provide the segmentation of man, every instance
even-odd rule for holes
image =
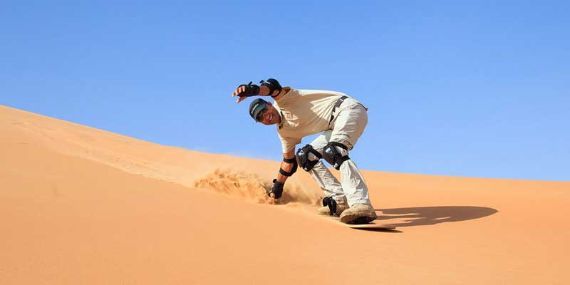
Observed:
[[[282,145],[283,159],[279,172],[268,195],[276,199],[281,197],[285,180],[296,171],[298,165],[309,173],[324,191],[323,206],[318,213],[340,216],[341,222],[350,224],[371,222],[377,218],[368,196],[367,186],[353,161],[349,158],[349,153],[363,132],[367,123],[367,109],[358,101],[340,92],[315,90],[298,90],[291,87],[282,87],[277,80],[271,78],[257,85],[251,83],[238,86],[231,96],[237,96],[237,104],[251,96],[270,96],[275,100],[273,104],[259,98],[252,101],[249,108],[250,115],[253,119],[266,125],[277,125],[277,132]],[[321,133],[315,140],[295,151],[296,145],[300,143],[303,137]],[[341,173],[339,182],[324,165],[321,158],[328,162]]]

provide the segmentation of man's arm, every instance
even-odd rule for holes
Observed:
[[[280,169],[282,169],[286,172],[290,173],[293,169],[296,163],[291,163],[285,162],[286,159],[287,160],[296,159],[294,153],[294,148],[288,152],[284,153],[283,154],[284,161],[283,161],[281,162]],[[284,175],[279,172],[276,180],[284,184],[288,177]]]
[[[280,169],[278,173],[277,178],[273,180],[273,184],[272,187],[268,193],[269,196],[275,199],[281,198],[283,191],[284,184],[288,177],[292,175],[297,169],[297,162],[294,153],[295,147],[293,149],[283,154],[283,161],[281,162]]]
[[[237,87],[232,94],[232,97],[238,96],[237,103],[239,103],[244,100],[248,97],[255,96],[272,96],[277,101],[283,94],[287,93],[290,89],[289,87],[282,88],[278,81],[270,78],[266,81],[261,81],[261,85],[256,85],[251,82],[248,84],[242,84]]]

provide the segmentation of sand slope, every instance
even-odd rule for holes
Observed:
[[[314,210],[319,198],[318,188],[306,173],[300,171],[286,185],[287,195],[281,205],[273,205],[262,194],[278,167],[278,162],[202,153],[159,145],[6,107],[0,105],[0,284],[218,284],[224,282],[235,284],[332,284],[567,284],[570,280],[570,182],[552,182],[481,179],[365,172],[375,206],[383,211],[383,222],[397,225],[399,232],[392,233],[352,230],[332,220],[315,215]]]

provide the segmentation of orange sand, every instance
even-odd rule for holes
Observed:
[[[278,162],[202,153],[159,145],[7,107],[0,105],[0,284],[357,284],[569,284],[570,277],[570,182],[554,182],[463,178],[364,171],[374,205],[383,211],[382,223],[398,225],[398,232],[381,232],[350,229],[334,220],[314,214],[319,199],[319,189],[306,172],[300,171],[286,184],[286,195],[281,204],[276,205],[264,197],[264,191],[278,168]]]

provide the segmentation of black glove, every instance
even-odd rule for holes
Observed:
[[[259,93],[260,89],[258,85],[254,84],[251,82],[247,83],[249,84],[242,84],[238,86],[238,90],[242,87],[243,90],[239,90],[242,91],[238,93],[237,96],[242,97],[247,97],[259,95]]]
[[[273,182],[272,188],[268,191],[267,192],[268,196],[274,198],[274,199],[278,199],[281,198],[283,191],[284,183],[282,183],[274,179]]]
[[[322,201],[322,205],[328,207],[329,209],[330,215],[333,216],[336,214],[337,206],[337,204],[335,200],[331,197],[324,197]]]

